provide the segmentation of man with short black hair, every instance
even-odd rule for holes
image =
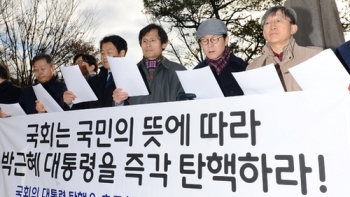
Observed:
[[[63,82],[59,81],[57,76],[55,72],[56,67],[53,60],[51,56],[47,54],[39,54],[34,57],[32,61],[33,69],[36,78],[34,86],[40,83],[43,87],[62,108],[64,104],[62,96],[64,91],[66,91],[66,86]],[[23,88],[23,91],[19,99],[19,103],[23,109],[27,114],[31,114],[42,113],[46,112],[45,107],[36,97],[35,93],[33,89],[33,85]]]
[[[74,109],[85,109],[105,107],[110,107],[115,106],[115,102],[113,99],[113,92],[116,88],[111,71],[110,70],[110,66],[107,60],[107,56],[112,57],[125,57],[127,50],[127,42],[121,37],[117,35],[105,36],[100,42],[101,59],[103,67],[100,68],[100,72],[96,75],[88,80],[90,86],[96,95],[98,99],[97,101],[93,101],[80,103],[73,105],[73,101],[76,97],[72,91],[66,91],[63,97],[66,104],[65,110]]]
[[[118,104],[131,105],[163,102],[176,101],[179,96],[185,93],[175,71],[178,70],[187,70],[184,66],[169,60],[162,55],[162,51],[167,47],[168,41],[168,36],[161,26],[154,24],[150,24],[143,28],[139,33],[139,41],[143,54],[143,58],[137,65],[142,76],[151,94],[144,96],[139,96],[129,97],[127,92],[123,91],[122,87],[117,88],[113,93],[114,101]]]

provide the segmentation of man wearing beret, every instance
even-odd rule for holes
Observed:
[[[206,56],[205,60],[197,65],[194,69],[202,68],[207,66],[211,66],[210,67],[225,97],[243,95],[243,91],[242,90],[233,76],[231,72],[235,72],[246,71],[247,63],[240,58],[236,57],[230,50],[228,46],[229,38],[227,34],[227,28],[225,24],[219,19],[211,18],[201,23],[197,30],[196,37]]]

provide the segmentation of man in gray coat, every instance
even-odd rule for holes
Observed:
[[[143,54],[143,58],[137,65],[147,87],[150,95],[129,97],[127,92],[123,91],[122,87],[118,87],[113,94],[113,98],[117,105],[127,105],[142,104],[163,102],[176,101],[180,96],[184,94],[184,92],[175,70],[187,70],[184,66],[169,60],[162,55],[162,52],[166,47],[168,43],[168,36],[161,26],[154,24],[150,24],[142,29],[139,34],[139,41]]]

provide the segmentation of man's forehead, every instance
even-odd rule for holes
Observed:
[[[49,66],[51,65],[45,61],[47,60],[42,59],[40,60],[36,60],[38,61],[34,62],[34,67],[38,67],[50,65]]]
[[[285,13],[284,15],[280,10],[276,11],[278,12],[272,13],[270,15],[269,14],[267,18],[280,17],[286,17]]]
[[[107,50],[108,49],[115,49],[116,48],[114,44],[111,42],[106,42],[102,44],[102,46],[101,51],[103,47],[104,48]]]
[[[158,36],[158,29],[151,29],[150,31],[146,33],[143,37],[153,37]]]

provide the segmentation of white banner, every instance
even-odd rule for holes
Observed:
[[[0,195],[8,197],[58,197],[85,196],[89,197],[164,196],[292,196],[331,197],[350,196],[350,136],[350,113],[349,92],[334,90],[324,90],[313,92],[309,91],[259,95],[142,105],[40,114],[0,119]]]

